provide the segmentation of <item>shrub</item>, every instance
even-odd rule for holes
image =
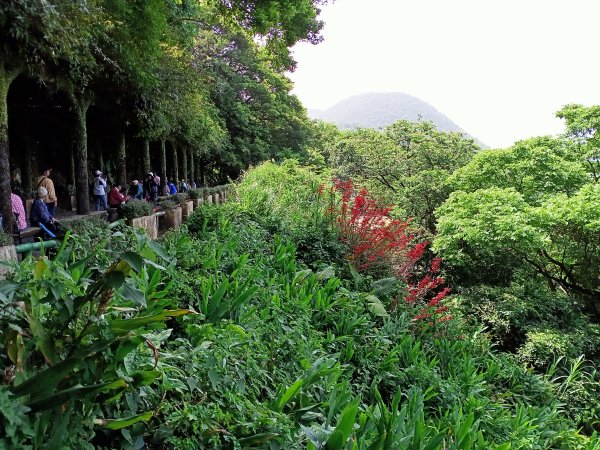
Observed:
[[[191,197],[186,193],[176,193],[178,194],[171,195],[168,199],[173,202],[177,204],[180,204],[188,200]]]
[[[178,205],[179,204],[171,200],[163,200],[159,202],[158,202],[157,206],[161,209],[165,211],[167,211],[175,209]]]
[[[13,245],[13,240],[12,236],[5,232],[1,230],[0,231],[0,246],[4,246]]]
[[[190,189],[188,193],[189,194],[189,198],[193,200],[196,199],[202,198],[203,196],[203,190],[200,188],[196,188],[194,189]]]
[[[104,218],[97,215],[92,216],[87,216],[69,221],[63,222],[61,223],[72,232],[72,234],[83,236],[87,236],[97,234],[102,230],[108,229],[109,224]]]
[[[123,207],[123,213],[125,218],[130,219],[151,215],[153,208],[151,204],[143,200],[134,199],[127,202]]]
[[[419,242],[409,228],[409,222],[389,217],[392,207],[384,207],[371,197],[366,189],[356,190],[351,181],[338,181],[333,184],[326,214],[330,223],[339,234],[341,240],[348,245],[350,252],[347,258],[357,271],[375,276],[379,278],[392,276],[407,283],[405,300],[407,304],[417,308],[415,319],[445,321],[451,317],[442,315],[448,308],[442,304],[449,291],[448,287],[442,287],[445,281],[439,274],[442,259],[434,258],[430,266],[425,269],[423,259],[428,242]],[[392,302],[393,308],[399,304],[397,299]],[[338,203],[335,197],[339,192],[341,199]]]

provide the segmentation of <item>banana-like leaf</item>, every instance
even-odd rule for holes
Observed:
[[[33,397],[44,391],[52,390],[64,377],[64,376],[75,368],[78,362],[77,358],[71,357],[60,362],[40,372],[19,385],[12,388],[12,391],[15,397],[20,397],[25,395],[29,395]]]
[[[348,439],[351,435],[356,419],[358,408],[358,401],[355,401],[345,407],[340,416],[339,421],[334,431],[327,441],[326,446],[326,450],[339,450],[343,449]]]
[[[276,403],[273,408],[275,411],[280,412],[283,408],[300,390],[304,384],[304,379],[299,379],[294,383],[286,390],[282,396]]]
[[[84,396],[126,387],[127,385],[125,381],[121,379],[111,382],[88,386],[82,386],[80,385],[69,388],[44,398],[25,404],[30,408],[32,412],[36,412],[51,409],[69,401],[77,399]]]
[[[271,441],[279,436],[279,433],[267,432],[259,433],[255,435],[239,439],[239,443],[240,443],[242,447],[248,447],[266,443]]]
[[[134,424],[142,421],[146,422],[151,419],[153,415],[153,411],[148,411],[148,412],[127,418],[118,419],[110,420],[98,419],[94,420],[94,423],[101,426],[101,427],[113,430],[118,430],[130,426]]]
[[[172,317],[176,317],[188,314],[199,314],[195,311],[186,309],[179,309],[177,310],[166,310],[160,313],[154,315],[143,317],[138,317],[130,319],[115,319],[110,322],[110,327],[115,334],[123,334],[142,327],[151,323],[162,322]]]

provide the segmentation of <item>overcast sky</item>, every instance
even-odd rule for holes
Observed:
[[[290,76],[295,83],[294,92],[307,108],[324,109],[351,95],[373,92],[403,92],[421,98],[446,115],[466,131],[491,147],[507,147],[517,140],[533,136],[563,132],[562,122],[553,115],[562,106],[569,103],[600,104],[600,0],[338,0],[323,7],[321,17],[326,23],[323,32],[324,42],[315,46],[301,42],[293,49],[298,68]]]

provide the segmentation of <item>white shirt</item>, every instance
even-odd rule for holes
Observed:
[[[96,177],[94,181],[94,185],[93,194],[96,195],[105,195],[106,191],[106,181],[101,178],[100,176]]]

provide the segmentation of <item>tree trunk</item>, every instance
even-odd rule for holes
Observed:
[[[29,121],[23,124],[25,131],[25,136],[23,136],[23,162],[22,185],[24,198],[31,198],[34,185],[33,160],[31,136],[31,129]]]
[[[193,183],[196,181],[195,174],[195,168],[194,149],[190,145],[189,150],[189,167],[191,183]]]
[[[12,211],[11,192],[11,176],[9,154],[8,119],[8,109],[7,98],[10,85],[18,75],[18,71],[7,71],[4,60],[0,57],[0,203],[1,209],[4,219],[4,229],[11,233],[13,228],[14,218]]]
[[[151,171],[150,147],[149,138],[144,138],[142,145],[142,153],[143,169],[144,175]],[[161,175],[164,179],[165,173],[165,167],[161,167],[160,171],[162,171]]]
[[[120,133],[119,138],[117,153],[116,170],[116,181],[124,184],[127,183],[127,177],[126,144],[126,137],[124,131]]]
[[[166,158],[166,144],[164,139],[160,139],[160,160],[161,180],[162,193],[166,192],[167,165]]]
[[[200,160],[199,162],[199,166],[200,180],[202,186],[205,187],[206,187],[205,167],[205,165],[201,164]]]
[[[177,156],[178,151],[177,146],[175,142],[172,142],[172,148],[173,166],[172,175],[171,177],[174,182],[175,185],[178,185],[179,177],[178,154]]]
[[[76,182],[75,181],[76,191],[77,210],[78,214],[89,214],[89,191],[88,172],[87,149],[87,135],[86,118],[87,112],[92,100],[79,98],[75,95],[71,95],[74,108],[74,115],[75,122],[73,132],[73,145]]]
[[[200,156],[200,151],[199,151],[196,156],[196,175],[198,178],[198,184],[199,182],[201,186],[205,185],[203,183],[202,164],[202,159]]]
[[[76,182],[75,169],[75,154],[73,145],[71,145],[69,150],[69,154],[68,183],[71,185],[75,186]],[[102,166],[97,166],[100,167]]]
[[[182,178],[187,181],[189,178],[188,169],[187,152],[187,148],[184,146],[180,146],[182,161]]]

